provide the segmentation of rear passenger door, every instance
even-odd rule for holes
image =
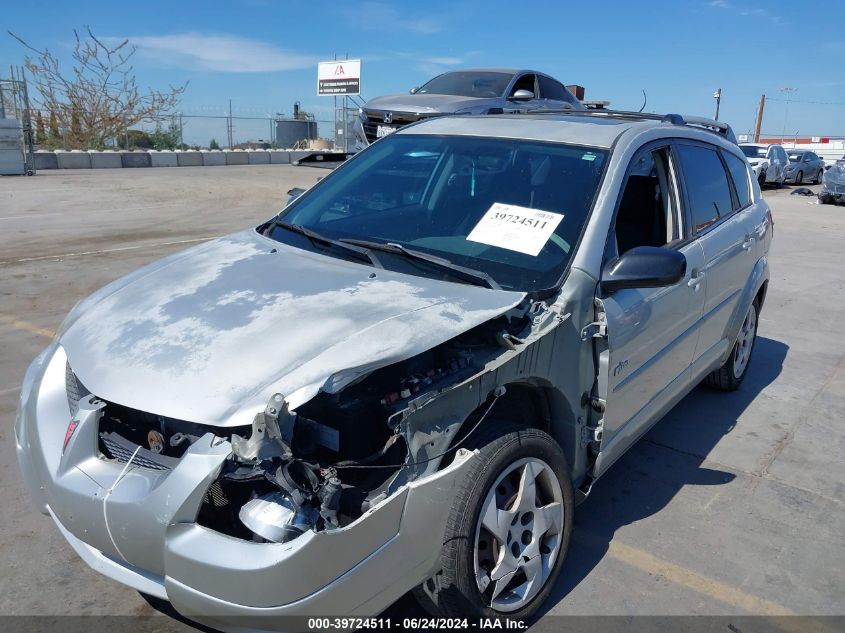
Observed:
[[[547,109],[561,109],[573,104],[574,98],[572,94],[559,82],[553,78],[542,75],[537,75],[540,101],[542,108]]]
[[[727,339],[728,324],[735,310],[745,283],[748,279],[754,264],[754,242],[748,210],[751,200],[746,167],[734,156],[724,156],[719,148],[708,144],[689,141],[678,141],[678,152],[683,181],[686,214],[694,236],[701,245],[704,255],[704,264],[702,270],[704,293],[704,307],[697,344],[692,361],[692,375],[697,374],[700,367],[709,366],[720,357],[730,343]],[[737,179],[745,177],[744,188],[737,189],[733,184],[732,172]]]

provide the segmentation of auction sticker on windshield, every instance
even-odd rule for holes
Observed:
[[[472,241],[515,251],[534,256],[538,255],[563,218],[561,214],[495,202],[475,226],[466,239]]]

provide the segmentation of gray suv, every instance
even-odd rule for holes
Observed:
[[[26,371],[14,433],[20,465],[33,500],[89,566],[218,629],[273,629],[306,626],[291,616],[374,616],[411,589],[432,613],[459,617],[531,617],[550,594],[571,543],[575,506],[617,459],[689,391],[703,381],[715,389],[735,390],[748,372],[768,282],[772,219],[747,162],[727,127],[714,121],[622,113],[442,117],[407,126],[348,161],[265,223],[167,257],[105,287],[73,308],[55,339]]]
[[[354,150],[359,151],[380,138],[410,123],[445,114],[497,114],[547,110],[586,109],[562,83],[547,75],[536,71],[505,68],[484,68],[451,71],[437,76],[421,86],[412,88],[409,93],[381,96],[368,101],[359,111],[359,117],[354,126]]]

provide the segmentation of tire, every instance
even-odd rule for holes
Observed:
[[[817,184],[821,184],[823,176],[823,170],[819,170],[819,171],[815,180],[816,185]]]
[[[795,180],[795,184],[800,186],[803,182],[803,171],[799,171],[796,176]]]
[[[834,203],[833,195],[821,193],[819,194],[818,195],[818,199],[821,204],[830,204]]]
[[[742,324],[736,341],[729,357],[721,367],[711,373],[706,377],[705,382],[708,386],[723,391],[733,391],[739,388],[746,374],[750,363],[756,337],[758,322],[758,304],[756,299],[750,307]]]
[[[758,176],[758,184],[761,190],[765,187],[766,181],[766,172],[762,169],[760,173]]]
[[[569,468],[560,446],[546,432],[502,420],[491,420],[475,438],[471,437],[465,446],[479,451],[465,478],[457,484],[457,494],[449,515],[441,554],[442,572],[415,590],[414,595],[428,613],[440,617],[529,619],[544,602],[553,588],[570,544],[574,510]],[[529,476],[535,486],[522,487]]]

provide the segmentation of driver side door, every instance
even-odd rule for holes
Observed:
[[[535,74],[531,73],[525,73],[516,77],[509,89],[507,95],[506,102],[503,107],[504,113],[514,113],[525,112],[538,109],[540,106],[540,101],[538,94],[537,78]],[[515,93],[519,90],[527,90],[533,94],[533,98],[526,100],[517,100],[513,98]]]
[[[627,251],[638,246],[649,246],[670,249],[682,254],[686,260],[685,274],[675,283],[661,287],[621,289],[611,293],[602,292],[600,284],[596,303],[600,306],[606,326],[606,338],[596,338],[598,360],[598,394],[605,413],[600,423],[600,452],[595,464],[594,475],[599,476],[634,443],[685,393],[689,382],[689,370],[698,339],[705,298],[704,255],[699,240],[688,238],[689,230],[684,214],[673,145],[665,142],[641,149],[631,162],[617,205],[615,220],[609,236],[605,270]]]

